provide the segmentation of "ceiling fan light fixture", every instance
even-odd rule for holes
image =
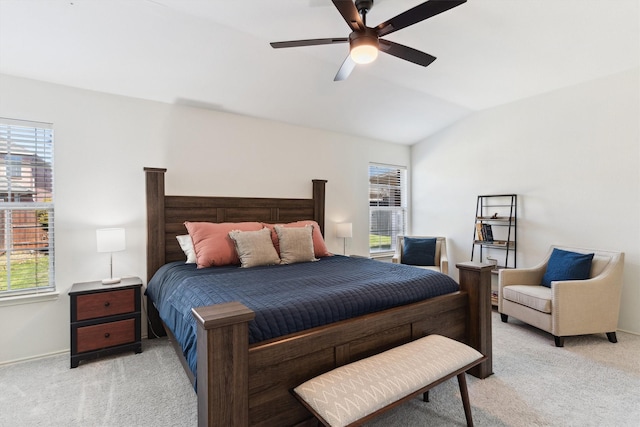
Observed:
[[[373,62],[377,58],[378,54],[378,49],[374,46],[364,44],[351,49],[350,54],[353,61],[358,64],[367,64]]]
[[[352,60],[357,64],[367,64],[372,62],[377,58],[379,50],[379,43],[377,35],[373,30],[368,28],[364,31],[351,33],[349,38],[350,44],[350,55]]]

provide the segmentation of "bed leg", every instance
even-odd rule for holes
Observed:
[[[492,367],[491,296],[491,265],[473,262],[463,262],[455,265],[459,270],[459,281],[461,289],[469,295],[469,308],[467,326],[467,344],[474,348],[487,357],[486,361],[472,368],[468,372],[475,377],[483,379],[493,374]]]
[[[249,425],[249,383],[248,379],[249,373],[249,345],[248,324],[255,316],[254,312],[239,302],[232,302],[223,304],[194,308],[192,312],[197,322],[197,379],[198,427],[245,427]]]

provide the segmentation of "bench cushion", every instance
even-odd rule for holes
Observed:
[[[428,336],[359,361],[338,368],[307,381],[294,389],[295,393],[300,397],[319,415],[332,426],[345,426],[358,420],[413,393],[482,358],[482,354],[467,345],[439,335]]]

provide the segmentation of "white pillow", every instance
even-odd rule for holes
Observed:
[[[187,258],[186,262],[187,264],[196,263],[196,255],[194,249],[193,243],[190,235],[180,235],[176,236],[181,248],[185,254]]]
[[[275,228],[279,240],[281,264],[291,264],[301,262],[319,261],[315,258],[312,234],[313,230],[313,226],[309,225],[302,227],[289,228],[276,225]]]
[[[272,241],[270,229],[264,228],[258,231],[240,231],[236,230],[229,232],[229,236],[233,241],[235,245],[237,253],[241,263],[241,267],[246,268],[257,266],[280,264],[280,259],[274,246]]]

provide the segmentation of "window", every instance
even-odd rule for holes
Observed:
[[[46,124],[0,118],[0,296],[10,296],[20,294],[54,290],[54,231],[53,227],[54,211],[53,186],[53,131],[51,125]]]
[[[406,168],[388,165],[369,164],[369,195],[370,217],[370,253],[380,255],[395,251],[397,236],[406,234],[407,206]]]

